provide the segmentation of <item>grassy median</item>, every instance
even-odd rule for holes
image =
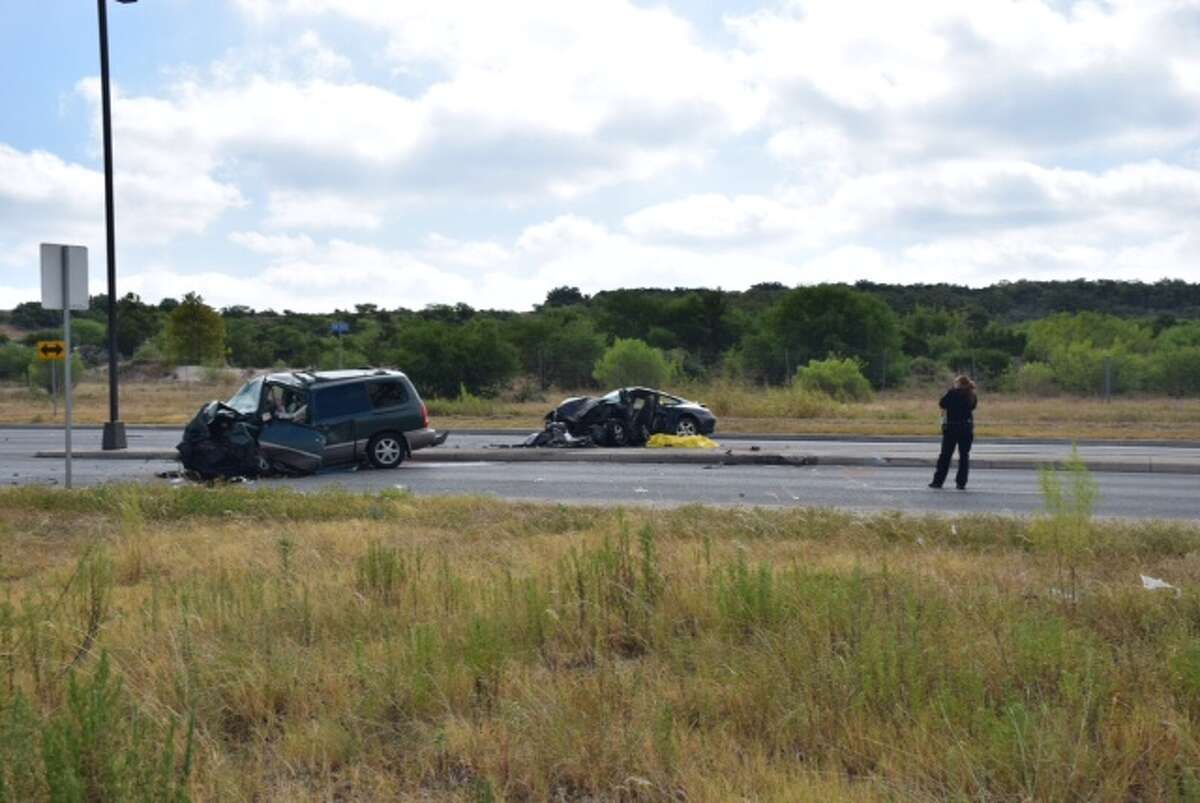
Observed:
[[[685,508],[667,511],[503,503],[489,500],[232,488],[108,487],[80,492],[29,488],[0,490],[0,799],[441,800],[1186,800],[1200,796],[1200,528],[1185,524],[849,515],[830,511]],[[1142,589],[1139,573],[1168,580],[1181,591]]]
[[[843,404],[820,395],[779,388],[757,389],[725,383],[673,388],[679,394],[706,403],[719,418],[718,432],[924,436],[938,433],[937,392],[891,391],[877,395],[872,402]],[[998,437],[1200,440],[1200,399],[1174,399],[1163,397],[1118,398],[1108,403],[1096,398],[1034,398],[985,392],[977,416],[977,434],[979,438]],[[203,403],[214,398],[228,398],[236,389],[236,383],[129,382],[121,386],[121,417],[129,424],[174,424],[182,427]],[[540,429],[544,414],[566,395],[588,391],[550,391],[533,400],[464,398],[427,400],[433,424],[440,429],[495,428]],[[0,389],[0,423],[54,423],[62,420],[62,404],[55,406],[46,394],[11,385]],[[108,419],[107,385],[86,381],[77,388],[74,419],[81,424],[98,424]]]

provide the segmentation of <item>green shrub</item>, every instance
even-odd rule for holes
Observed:
[[[1010,368],[1011,358],[1008,353],[994,348],[959,349],[945,356],[944,363],[957,373],[968,373],[974,378],[990,382],[996,380]]]
[[[1028,362],[1011,374],[1011,384],[1014,391],[1023,395],[1036,396],[1049,396],[1056,395],[1059,391],[1053,368],[1048,364],[1040,362]]]
[[[597,362],[593,371],[593,377],[605,387],[618,387],[634,385],[642,385],[654,387],[665,385],[671,377],[671,364],[660,351],[637,339],[618,339],[605,352]]]
[[[84,318],[72,319],[71,326],[73,343],[77,346],[90,346],[100,348],[107,348],[106,327],[102,322]]]
[[[1101,394],[1105,388],[1106,364],[1113,393],[1122,393],[1140,390],[1146,383],[1149,362],[1147,356],[1130,352],[1122,347],[1098,348],[1083,342],[1074,342],[1052,350],[1049,362],[1054,371],[1056,384],[1065,391],[1082,394]]]
[[[50,392],[54,386],[52,371],[57,371],[57,387],[61,394],[64,377],[64,364],[60,362],[49,362],[33,361],[28,364],[27,371],[28,380],[31,385],[46,391]],[[72,386],[77,385],[84,375],[85,366],[78,354],[72,354],[71,358]]]
[[[924,356],[919,356],[912,359],[909,368],[909,384],[920,387],[946,384],[949,378],[946,368],[931,358]]]
[[[862,374],[862,363],[852,358],[838,358],[832,356],[824,360],[811,361],[805,366],[797,370],[793,385],[800,390],[817,391],[822,392],[839,401],[867,401],[873,396],[869,382]]]
[[[1149,358],[1147,382],[1147,390],[1166,393],[1173,396],[1200,395],[1200,346],[1187,346],[1158,351]]]
[[[175,362],[169,355],[163,343],[164,338],[160,335],[146,340],[134,352],[132,359],[133,365],[150,366],[159,366],[164,369],[169,369],[175,367]]]
[[[15,343],[8,342],[0,345],[0,379],[7,380],[20,380],[26,377],[29,366],[35,357],[31,348]]]
[[[450,399],[432,398],[426,399],[427,408],[431,416],[452,416],[489,417],[499,414],[500,409],[496,400],[482,398],[471,393],[464,385],[460,385],[458,396]]]

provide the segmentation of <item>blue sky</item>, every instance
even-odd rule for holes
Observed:
[[[115,109],[119,288],[152,300],[196,289],[213,304],[323,311],[369,301],[391,307],[465,301],[479,307],[527,308],[561,283],[592,292],[609,287],[703,285],[739,289],[760,281],[948,281],[977,285],[1023,278],[1200,278],[1200,1],[922,0],[899,4],[862,0],[716,3],[534,0],[410,4],[379,0],[145,0],[109,6]],[[0,28],[0,309],[37,296],[36,243],[61,240],[90,246],[94,290],[104,272],[95,6],[88,2],[9,3]]]

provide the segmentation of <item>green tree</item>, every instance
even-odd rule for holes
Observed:
[[[606,387],[615,387],[637,385],[656,387],[666,384],[671,374],[671,365],[661,352],[640,340],[634,339],[617,339],[597,362],[593,371],[594,378]]]
[[[204,303],[202,297],[191,291],[169,314],[166,325],[166,337],[169,354],[178,364],[211,364],[223,362],[225,357],[225,324],[220,315],[213,309]]]
[[[457,326],[444,321],[418,318],[406,323],[398,337],[398,343],[388,355],[388,361],[407,373],[423,394],[445,398],[457,396],[461,388],[466,388],[471,394],[486,395],[493,394],[516,375],[519,365],[517,350],[503,338],[497,321],[477,316],[463,326]]]
[[[517,348],[523,370],[528,374],[537,378],[543,389],[552,385],[562,388],[579,388],[591,385],[593,367],[604,350],[604,339],[588,316],[576,308],[551,308],[534,315],[519,318],[506,325],[508,336]]]
[[[865,374],[876,385],[886,376],[890,384],[902,379],[901,342],[898,320],[890,308],[878,298],[851,288],[839,285],[820,285],[791,290],[767,313],[760,329],[743,339],[746,365],[759,370],[766,379],[777,381],[792,378],[788,375],[797,366],[832,355],[856,358],[861,362]]]
[[[12,325],[21,329],[35,329],[55,326],[61,323],[62,315],[60,311],[42,308],[40,302],[30,302],[17,303],[10,315],[10,321]]]
[[[234,315],[224,317],[227,333],[226,338],[230,362],[237,367],[253,367],[258,368],[272,366],[276,360],[276,343],[263,335],[267,327],[259,319]]]
[[[117,302],[117,349],[120,354],[130,356],[147,340],[159,332],[163,324],[163,314],[157,307],[143,303],[138,295],[129,292]]]
[[[545,307],[562,307],[582,304],[587,301],[587,297],[580,291],[578,287],[570,286],[560,286],[550,290],[547,294],[545,302]]]

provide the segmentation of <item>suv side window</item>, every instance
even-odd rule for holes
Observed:
[[[372,407],[378,409],[394,407],[402,405],[408,401],[409,397],[404,383],[399,380],[384,380],[368,383],[367,387]]]
[[[338,417],[363,413],[370,409],[370,405],[364,383],[356,382],[316,390],[314,396],[316,420],[320,421]]]

